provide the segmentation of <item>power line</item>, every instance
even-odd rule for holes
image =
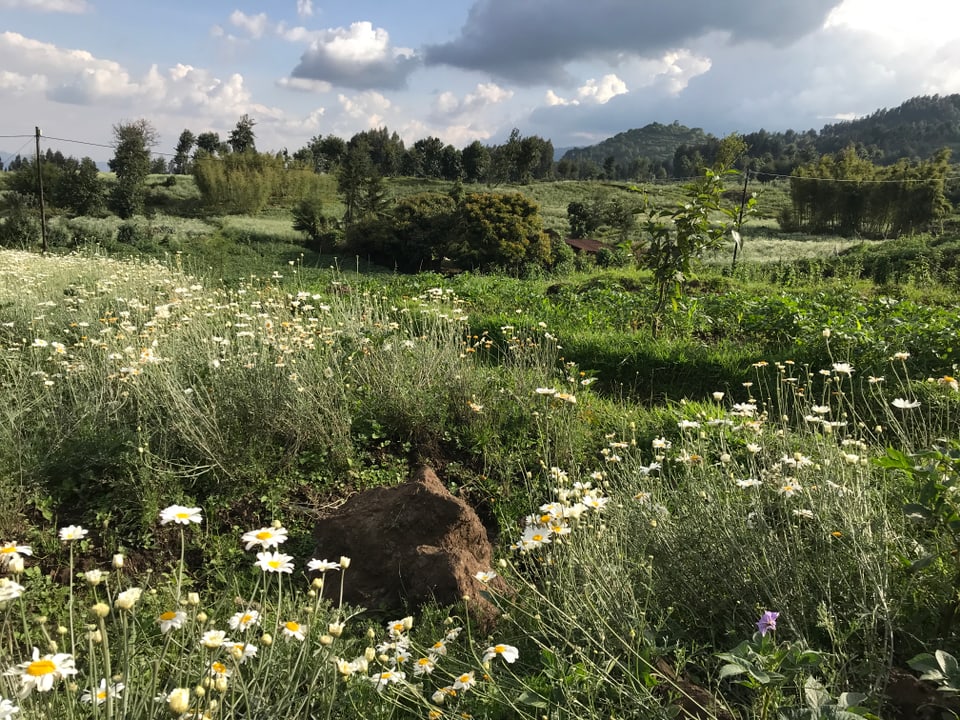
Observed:
[[[758,179],[764,179],[773,178],[795,180],[823,182],[874,184],[895,183],[895,184],[914,183],[925,183],[934,182],[938,180],[937,178],[918,179],[859,179],[837,178],[824,178],[789,175],[759,171],[751,171],[751,174]],[[960,178],[960,175],[952,175],[948,176],[943,176],[942,181],[951,180]]]
[[[116,146],[93,142],[50,136],[42,136],[43,139],[78,144],[102,148],[114,150]],[[151,154],[171,157],[175,157],[175,154],[158,151],[151,151]]]
[[[0,135],[0,138],[32,138],[32,135],[20,134],[11,134],[7,135]]]

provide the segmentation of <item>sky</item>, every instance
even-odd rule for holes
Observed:
[[[0,0],[0,135],[32,134],[37,125],[45,136],[110,145],[113,125],[145,118],[159,131],[158,151],[171,153],[182,130],[228,134],[244,113],[254,118],[258,150],[297,150],[318,134],[348,138],[359,131],[387,126],[408,144],[430,135],[461,148],[478,139],[487,145],[504,142],[512,129],[550,139],[557,148],[590,145],[627,129],[674,121],[718,135],[759,130],[803,130],[897,106],[911,96],[960,93],[960,2],[956,0],[391,0],[192,0]],[[43,144],[73,155],[109,160],[110,149],[44,140]],[[0,152],[31,151],[30,139],[0,137]]]

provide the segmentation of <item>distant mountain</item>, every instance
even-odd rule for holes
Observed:
[[[816,159],[819,155],[838,152],[851,145],[856,146],[861,154],[880,164],[891,164],[901,159],[926,160],[945,147],[951,149],[954,161],[960,161],[960,94],[915,97],[892,109],[881,109],[863,118],[826,125],[821,130],[772,132],[761,129],[741,134],[748,146],[746,161],[751,169],[760,173],[789,174],[798,166]],[[576,171],[581,176],[596,175],[613,158],[613,177],[624,179],[653,175],[660,165],[667,175],[688,176],[700,165],[712,163],[717,147],[717,138],[698,128],[689,128],[675,122],[670,125],[654,123],[639,129],[629,130],[589,147],[571,149],[563,154],[563,160],[577,165]]]
[[[704,143],[709,137],[701,128],[689,128],[676,122],[669,125],[651,123],[642,128],[629,130],[618,134],[595,145],[587,147],[570,149],[564,154],[563,159],[573,161],[590,160],[602,166],[606,159],[612,156],[618,165],[629,166],[637,159],[646,158],[654,162],[672,161],[676,150],[681,145],[698,145]]]

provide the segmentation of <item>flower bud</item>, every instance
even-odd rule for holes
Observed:
[[[113,554],[112,563],[113,568],[118,570],[123,568],[125,560],[125,556],[121,553]]]
[[[167,695],[167,702],[171,711],[176,714],[181,714],[189,711],[190,697],[190,690],[186,688],[176,688]]]
[[[198,606],[200,603],[200,598],[198,592],[189,592],[187,596],[187,604],[193,606]]]
[[[332,636],[328,634],[323,634],[319,639],[320,645],[328,646],[332,644],[334,640]]]
[[[339,562],[342,569],[347,569],[351,563],[351,559],[346,556],[341,556]]]
[[[25,570],[25,564],[22,556],[17,555],[8,559],[7,568],[12,575],[21,575]]]
[[[98,602],[90,608],[90,613],[99,618],[103,618],[109,615],[110,609],[107,604],[102,602]]]
[[[265,646],[270,646],[273,642],[273,636],[269,633],[264,633],[260,639],[261,643]]]

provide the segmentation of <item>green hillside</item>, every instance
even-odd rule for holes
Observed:
[[[706,141],[709,137],[701,128],[689,128],[676,122],[669,125],[651,123],[642,128],[625,131],[592,146],[568,150],[562,158],[573,161],[590,160],[601,166],[608,157],[613,156],[618,164],[628,165],[638,158],[647,158],[653,161],[672,161],[677,147],[684,144],[698,145]]]

